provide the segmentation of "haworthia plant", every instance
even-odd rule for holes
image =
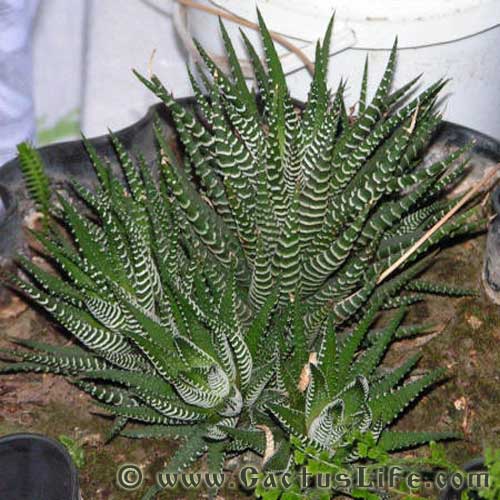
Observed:
[[[19,340],[24,349],[4,351],[3,372],[43,371],[63,374],[116,417],[110,436],[178,438],[185,442],[169,462],[171,472],[185,469],[206,452],[210,469],[221,470],[225,457],[250,449],[262,455],[267,450],[265,427],[273,432],[276,451],[265,464],[270,468],[286,468],[290,458],[288,442],[291,435],[312,446],[341,454],[349,464],[358,458],[350,444],[355,433],[370,433],[389,452],[450,436],[446,434],[392,432],[390,426],[413,400],[438,379],[441,372],[432,372],[415,381],[403,382],[417,361],[415,357],[384,375],[379,369],[386,351],[395,338],[419,332],[419,327],[399,328],[404,312],[400,310],[384,330],[371,328],[380,308],[395,308],[420,300],[423,293],[461,294],[465,291],[416,279],[426,263],[418,259],[443,240],[472,228],[468,211],[446,223],[414,255],[399,273],[377,286],[378,275],[398,259],[454,202],[440,198],[448,183],[456,179],[454,166],[466,148],[437,163],[420,168],[422,154],[441,118],[433,105],[444,82],[437,82],[408,103],[403,103],[416,81],[391,92],[396,53],[396,45],[372,102],[367,102],[364,82],[358,116],[347,116],[342,83],[334,93],[327,89],[327,68],[332,22],[317,47],[315,69],[307,104],[298,108],[290,97],[281,64],[263,20],[258,16],[267,60],[264,67],[248,39],[244,40],[256,73],[258,96],[249,91],[225,27],[221,26],[230,64],[228,76],[199,48],[208,73],[198,67],[204,88],[190,74],[199,106],[197,110],[178,104],[156,76],[139,78],[164,102],[170,112],[182,147],[175,149],[159,123],[154,126],[158,142],[158,172],[139,155],[130,154],[116,136],[111,136],[125,178],[124,184],[85,142],[100,184],[94,193],[73,180],[71,191],[59,197],[54,220],[35,235],[60,271],[59,277],[21,257],[20,263],[32,281],[10,277],[9,282],[45,309],[76,338],[77,346],[64,348]],[[71,242],[56,228],[56,218],[70,231]]]

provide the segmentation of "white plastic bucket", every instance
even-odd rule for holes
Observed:
[[[332,87],[336,86],[341,77],[348,78],[348,100],[352,105],[357,101],[365,55],[369,54],[370,80],[369,90],[373,93],[387,60],[387,55],[397,34],[399,41],[399,51],[395,87],[399,86],[423,72],[422,85],[429,84],[443,77],[452,78],[447,90],[451,95],[444,105],[446,119],[471,127],[500,139],[500,0],[324,0],[265,0],[254,2],[246,0],[197,0],[203,4],[222,9],[256,23],[255,5],[259,7],[270,29],[287,37],[314,59],[314,44],[323,34],[332,13],[336,11],[330,66],[329,82]],[[223,58],[224,51],[219,33],[217,16],[195,9],[188,9],[185,27],[215,58]],[[311,77],[298,57],[284,49],[280,49],[285,71],[289,74],[288,81],[293,96],[299,99],[306,97]],[[226,21],[226,25],[234,41],[239,39],[239,24]],[[245,28],[246,33],[258,43],[258,35],[252,30]],[[244,48],[238,43],[238,53],[242,59],[246,59]]]

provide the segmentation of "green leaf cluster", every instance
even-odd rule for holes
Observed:
[[[415,279],[427,262],[420,257],[447,238],[464,234],[482,223],[470,220],[470,209],[446,223],[428,239],[394,277],[377,286],[377,278],[457,201],[442,199],[443,191],[463,173],[465,148],[432,165],[421,165],[423,151],[441,121],[435,103],[445,82],[440,80],[409,101],[416,79],[396,91],[391,91],[396,55],[396,43],[372,102],[366,102],[366,70],[357,117],[348,116],[344,99],[345,82],[333,92],[327,88],[327,67],[333,19],[316,51],[315,71],[307,103],[299,109],[290,97],[281,65],[265,23],[258,15],[266,59],[263,65],[247,38],[243,36],[255,73],[259,93],[249,91],[225,27],[220,24],[231,71],[226,75],[198,44],[205,68],[198,67],[200,81],[190,74],[198,105],[196,109],[180,105],[156,77],[136,76],[166,104],[175,126],[178,141],[155,123],[159,159],[152,166],[138,153],[131,153],[113,133],[111,137],[122,171],[118,173],[85,141],[100,184],[94,192],[75,181],[50,212],[69,234],[69,238],[52,222],[44,232],[33,232],[59,273],[52,274],[22,257],[19,261],[30,281],[11,276],[10,283],[44,309],[77,340],[74,347],[61,347],[20,340],[22,348],[4,352],[3,372],[47,371],[64,375],[116,418],[108,438],[120,435],[135,438],[176,438],[183,442],[168,464],[168,471],[181,472],[206,453],[210,472],[221,472],[227,457],[249,450],[266,457],[265,469],[284,471],[302,457],[290,445],[291,441],[343,464],[383,459],[387,454],[455,435],[451,433],[399,432],[390,427],[408,407],[443,376],[439,369],[407,382],[419,356],[412,356],[397,368],[382,367],[385,352],[396,339],[425,330],[426,326],[403,327],[404,306],[422,299],[422,293],[464,294],[469,291]],[[24,173],[35,186],[35,199],[46,200],[46,188],[38,161],[30,151],[22,152],[34,166]],[[398,309],[383,329],[373,327],[380,309]]]

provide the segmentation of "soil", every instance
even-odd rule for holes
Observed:
[[[439,324],[437,335],[433,335],[423,347],[423,357],[419,366],[423,368],[446,367],[448,379],[427,395],[406,415],[401,419],[400,426],[405,429],[456,430],[463,432],[464,439],[446,445],[448,457],[455,463],[461,464],[476,456],[481,455],[486,447],[500,447],[500,418],[498,414],[500,399],[500,308],[489,300],[482,288],[480,276],[485,242],[485,237],[481,236],[448,249],[439,254],[428,273],[429,279],[477,289],[479,293],[476,297],[467,297],[456,299],[434,296],[413,308],[408,316],[410,322],[412,317],[421,321],[430,321]],[[394,349],[408,355],[424,338],[402,342]]]
[[[445,366],[448,370],[449,379],[425,396],[398,424],[399,428],[421,430],[462,430],[465,439],[445,445],[449,458],[458,465],[482,453],[485,447],[500,446],[500,420],[498,413],[500,398],[500,307],[490,302],[482,290],[480,277],[486,236],[481,235],[444,250],[436,257],[432,266],[426,273],[426,279],[478,289],[478,296],[454,299],[433,296],[411,308],[406,322],[429,321],[437,325],[434,332],[426,336],[398,342],[387,356],[387,364],[397,363],[417,349],[423,349],[423,357],[419,369]],[[112,422],[98,411],[88,397],[60,377],[36,374],[0,376],[0,435],[23,431],[42,433],[57,439],[61,435],[67,435],[77,441],[84,451],[85,463],[79,471],[83,500],[139,499],[153,481],[153,474],[166,462],[176,446],[174,442],[117,438],[105,445],[105,436]],[[11,347],[9,337],[29,338],[59,344],[71,342],[63,332],[55,329],[44,316],[29,307],[24,309],[17,300],[10,306],[3,306],[0,316],[0,348]],[[128,462],[138,464],[145,473],[145,485],[135,492],[123,492],[115,484],[115,474],[119,465]],[[158,498],[207,498],[207,494],[195,490],[166,493]],[[247,495],[242,491],[228,486],[218,498],[243,498]],[[415,453],[426,453],[425,448]]]

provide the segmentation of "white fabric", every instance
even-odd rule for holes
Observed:
[[[16,154],[16,145],[24,140],[33,140],[35,133],[35,123],[32,88],[32,24],[39,0],[0,0],[0,166],[2,165]]]

